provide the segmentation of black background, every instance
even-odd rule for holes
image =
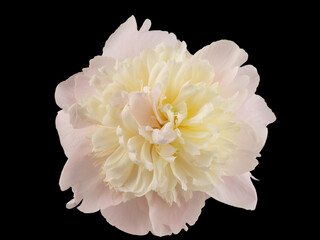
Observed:
[[[64,206],[72,197],[71,190],[61,192],[58,183],[60,174],[66,159],[59,141],[55,126],[55,117],[59,109],[54,102],[54,92],[57,84],[88,65],[90,59],[97,55],[101,55],[104,44],[110,34],[131,15],[135,16],[140,27],[146,17],[152,21],[151,29],[164,30],[175,33],[179,40],[185,41],[191,54],[214,41],[225,39],[233,40],[250,55],[247,64],[255,65],[260,75],[260,84],[257,91],[266,101],[277,117],[277,121],[269,126],[269,136],[253,175],[261,181],[254,181],[258,195],[258,203],[255,211],[248,211],[223,204],[211,199],[207,200],[198,221],[187,232],[183,230],[178,234],[163,239],[179,239],[192,238],[211,239],[237,237],[241,238],[287,236],[299,233],[309,234],[312,227],[301,214],[305,211],[305,206],[298,197],[305,189],[299,178],[299,173],[293,167],[303,168],[303,164],[299,165],[299,152],[295,144],[296,133],[299,129],[292,131],[290,117],[293,114],[298,117],[292,103],[296,103],[296,86],[300,81],[296,53],[301,51],[300,42],[302,36],[308,36],[308,27],[312,20],[309,11],[311,6],[288,5],[284,6],[269,3],[243,4],[234,5],[230,3],[223,4],[215,2],[169,3],[150,1],[146,4],[119,2],[106,2],[102,4],[83,1],[74,5],[44,3],[39,5],[19,5],[19,13],[11,9],[12,15],[5,22],[7,32],[6,37],[12,44],[10,58],[10,91],[19,87],[18,104],[14,104],[14,111],[19,117],[14,128],[20,132],[18,143],[11,144],[14,149],[8,160],[9,164],[10,178],[8,204],[6,210],[9,214],[6,222],[11,234],[29,236],[82,239],[86,237],[93,239],[138,239],[138,237],[127,234],[109,225],[99,213],[85,214],[76,209],[68,210]],[[157,239],[149,233],[144,239]],[[304,21],[300,21],[303,14],[307,14]]]

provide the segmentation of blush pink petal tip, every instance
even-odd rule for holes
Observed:
[[[61,173],[59,184],[62,191],[71,188],[75,197],[67,203],[66,208],[75,208],[85,213],[101,212],[107,222],[125,232],[136,235],[145,235],[150,232],[158,237],[179,233],[182,229],[186,230],[197,221],[207,198],[211,197],[228,205],[253,211],[257,204],[257,195],[250,171],[254,170],[258,163],[257,159],[266,141],[268,133],[267,126],[277,119],[262,97],[255,94],[260,78],[256,68],[251,65],[241,66],[248,60],[248,54],[233,41],[221,40],[204,47],[192,56],[186,49],[186,44],[178,40],[173,33],[155,30],[150,31],[151,21],[147,18],[139,30],[135,18],[133,15],[107,39],[101,56],[95,56],[89,63],[89,67],[83,69],[58,85],[55,92],[56,103],[62,109],[58,112],[55,123],[63,150],[68,159]],[[236,128],[232,125],[211,126],[207,128],[203,119],[210,117],[215,108],[211,102],[190,111],[182,96],[173,98],[174,88],[165,96],[163,92],[170,84],[166,83],[167,70],[171,67],[178,73],[175,79],[179,79],[193,62],[203,64],[204,74],[191,72],[193,76],[207,77],[208,86],[215,85],[219,86],[219,98],[234,100],[233,106],[235,110],[232,120],[241,125],[236,131],[237,135],[232,140],[228,140],[231,130],[226,131],[226,139],[222,139],[222,147],[236,145],[227,164],[216,163],[223,166],[212,174],[224,172],[209,180],[210,176],[198,170],[202,165],[195,161],[202,160],[209,166],[220,152],[215,152],[215,158],[210,158],[210,152],[205,150],[208,144],[201,139],[209,135],[220,134],[220,129]],[[121,82],[124,88],[106,88],[116,82],[110,72],[119,70],[118,65],[128,60],[137,59],[142,56],[148,56],[140,62],[139,69],[145,62],[155,79],[150,86],[141,86],[141,90],[137,90],[138,82]],[[171,49],[164,53],[169,55],[176,51],[179,61],[185,57],[180,52],[184,49],[188,64],[180,63],[183,67],[175,69],[174,64],[164,69],[165,61],[156,64],[157,51],[161,51],[161,47]],[[173,125],[177,122],[187,124],[188,114],[192,115],[195,122],[189,130],[184,124],[185,132]],[[106,165],[107,159],[121,147],[120,167],[115,157]],[[131,181],[135,173],[139,179],[147,175],[145,183],[139,185]],[[128,173],[125,181],[132,182],[127,186],[121,186],[122,169]],[[193,94],[205,80],[201,80],[195,88],[193,84],[187,94]],[[132,190],[142,188],[147,185],[150,189],[136,193]],[[108,176],[112,176],[117,180],[106,178],[106,172],[104,168],[112,170]],[[140,174],[140,166],[145,166],[147,174]],[[90,110],[99,112],[90,119]],[[120,72],[116,77],[120,78],[128,72]],[[199,132],[195,131],[198,121],[201,126]],[[165,99],[169,100],[165,106],[159,104]],[[204,181],[206,188],[197,189]],[[155,183],[168,188],[155,188]],[[148,72],[138,77],[152,76]],[[174,83],[181,88],[187,84]],[[196,99],[207,103],[200,96]],[[183,165],[180,170],[177,166],[179,162]],[[132,168],[127,172],[126,164]],[[172,102],[167,98],[171,94]],[[134,90],[127,90],[133,85]],[[160,163],[165,158],[165,164]],[[174,192],[177,187],[180,192]],[[166,178],[167,174],[173,179]],[[158,146],[152,149],[153,144]],[[126,155],[128,162],[124,161]],[[228,108],[222,108],[221,112]]]

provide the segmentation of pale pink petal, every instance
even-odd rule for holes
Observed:
[[[185,201],[183,197],[180,200],[180,206],[177,205],[177,203],[173,203],[171,207],[161,198],[155,193],[150,197],[148,198],[149,208],[149,214],[152,227],[152,233],[158,236],[171,235],[172,233],[177,234],[183,229],[187,230],[188,228],[186,224],[187,223],[190,225],[194,225],[196,221],[197,221],[203,207],[204,207],[207,196],[205,193],[199,192],[194,192],[192,197],[189,201]]]
[[[96,127],[92,126],[84,128],[76,129],[74,129],[70,122],[70,117],[68,113],[67,113],[63,110],[62,110],[58,112],[56,119],[56,126],[59,136],[61,144],[64,150],[66,156],[68,157],[73,153],[71,152],[76,151],[81,144],[88,141],[88,137],[92,134]]]
[[[80,206],[77,208],[81,211],[85,213],[90,213],[98,211],[102,209],[104,209],[112,205],[118,204],[122,202],[122,194],[118,192],[111,191],[104,181],[100,178],[97,173],[96,177],[97,176],[95,184],[91,186],[91,188],[87,191],[83,193],[82,194],[83,199]]]
[[[75,84],[74,95],[77,100],[83,99],[83,98],[87,97],[92,94],[96,95],[96,90],[90,84],[90,77],[86,75],[82,72],[77,75],[75,79]]]
[[[154,129],[152,133],[152,139],[154,143],[159,144],[167,144],[173,141],[177,138],[177,134],[176,133],[171,127],[171,122],[167,123],[159,130],[160,129]]]
[[[132,58],[140,54],[144,50],[148,48],[152,48],[161,43],[171,46],[175,48],[178,47],[179,42],[174,34],[163,31],[146,31],[150,28],[151,24],[150,20],[146,20],[142,27],[140,31],[138,31],[136,21],[133,15],[124,23],[110,36],[105,45],[103,49],[103,56],[111,57],[121,61],[127,58]]]
[[[149,31],[149,30],[151,26],[151,21],[148,19],[146,19],[140,29],[141,32]]]
[[[249,81],[246,87],[248,91],[248,95],[250,96],[255,93],[258,86],[259,85],[260,77],[255,67],[251,65],[247,65],[240,67],[239,71],[235,80],[236,83],[238,75],[240,78],[244,76],[247,76],[249,79]]]
[[[139,124],[141,126],[160,127],[160,126],[153,111],[152,106],[147,93],[135,92],[129,94],[129,101],[128,101],[132,115],[133,115]]]
[[[140,235],[144,235],[148,233],[151,229],[151,224],[149,219],[148,208],[148,203],[145,197],[141,197],[137,198],[134,198],[126,202],[113,206],[108,207],[100,211],[102,214],[110,224],[118,228],[123,231],[131,234]]]
[[[252,95],[251,97],[246,100],[242,106],[238,111],[236,117],[236,119],[240,120],[246,123],[251,126],[256,133],[259,138],[262,146],[265,144],[268,132],[266,126],[276,120],[276,118],[274,114],[268,106],[263,98],[257,95]]]
[[[241,68],[236,67],[227,71],[222,72],[217,74],[215,80],[216,81],[221,82],[219,86],[221,90],[222,95],[225,97],[230,97],[237,93],[238,92],[243,90],[247,91],[248,96],[250,96],[255,93],[257,87],[259,82],[259,76],[256,69],[251,65],[245,65],[247,66],[239,67]]]
[[[257,196],[255,188],[251,180],[251,174],[248,172],[240,175],[230,176],[226,176],[222,178],[224,182],[219,185],[215,187],[213,191],[206,193],[217,200],[229,205],[250,210],[254,210],[256,206],[257,202]]]
[[[95,74],[99,73],[99,68],[107,66],[114,66],[115,62],[116,62],[115,59],[109,57],[101,56],[95,56],[94,58],[90,60],[89,65],[89,69],[84,69],[85,74],[89,76],[90,77],[94,75]],[[96,71],[92,72],[90,71],[86,72],[86,71],[90,69],[94,69]]]
[[[72,152],[67,161],[62,171],[59,182],[61,190],[65,190],[69,188],[69,187],[73,187],[80,184],[82,182],[86,182],[89,184],[88,178],[92,184],[96,179],[97,174],[98,170],[93,167],[94,161],[90,155],[89,155],[91,151],[89,146],[90,146],[87,142],[83,142],[77,146],[77,150]]]
[[[236,141],[237,145],[237,149],[234,153],[231,162],[227,165],[225,170],[227,175],[233,175],[242,174],[246,172],[252,171],[257,166],[258,162],[256,158],[260,156],[260,152],[263,146],[262,143],[253,129],[247,124],[243,123],[241,127],[240,132],[238,133]]]
[[[216,72],[221,72],[228,69],[231,69],[237,66],[240,66],[247,60],[248,56],[244,50],[239,48],[237,44],[232,41],[226,40],[220,40],[213,43],[199,50],[192,58],[199,59],[208,59],[211,64]]]
[[[73,75],[66,80],[58,84],[57,88],[56,86],[55,96],[55,100],[57,105],[61,108],[67,110],[70,106],[76,102],[76,99],[74,94],[75,84],[75,78],[79,73]]]
[[[77,102],[69,107],[68,111],[70,119],[70,123],[75,129],[89,127],[87,126],[92,125],[92,121],[90,121],[83,113],[82,108]]]
[[[231,176],[233,175],[242,174],[246,172],[254,170],[255,168],[258,164],[258,160],[256,159],[259,155],[255,152],[248,150],[236,150],[232,161],[229,165],[228,163],[227,169],[225,170],[226,174]]]
[[[79,204],[82,199],[82,202],[78,209],[83,212],[88,213],[95,212],[122,201],[122,197],[119,193],[111,192],[108,186],[104,183],[102,178],[99,173],[99,167],[95,166],[95,162],[97,159],[92,158],[90,154],[91,152],[91,148],[89,143],[84,143],[79,145],[77,150],[72,153],[65,165],[61,174],[59,182],[62,191],[71,187],[74,194],[74,199],[73,199],[67,203],[67,208],[72,208]]]

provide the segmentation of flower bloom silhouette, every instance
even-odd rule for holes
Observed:
[[[67,204],[68,209],[77,206],[80,211],[87,213],[100,211],[109,223],[126,232],[138,235],[145,235],[150,231],[155,235],[161,236],[179,233],[183,229],[187,230],[187,224],[192,225],[196,222],[207,199],[211,197],[219,201],[236,207],[253,210],[256,206],[257,197],[250,173],[258,163],[257,158],[267,139],[267,125],[275,120],[275,116],[261,97],[255,94],[259,81],[257,70],[251,65],[242,66],[249,56],[232,41],[223,40],[215,42],[201,49],[193,55],[188,52],[185,42],[178,41],[174,34],[162,31],[149,31],[151,24],[150,20],[146,20],[138,31],[135,17],[131,17],[108,38],[103,50],[103,54],[92,59],[89,66],[58,85],[55,94],[56,103],[61,109],[56,118],[56,125],[63,148],[68,160],[63,169],[60,180],[60,189],[65,190],[71,187],[75,197]]]

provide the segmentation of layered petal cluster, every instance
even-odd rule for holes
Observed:
[[[68,209],[77,206],[79,210],[88,213],[100,211],[109,223],[126,232],[138,235],[145,235],[150,231],[154,234],[160,236],[175,234],[195,223],[199,216],[207,198],[212,197],[227,204],[246,209],[255,209],[257,197],[250,173],[258,163],[256,159],[265,143],[267,136],[267,125],[275,120],[275,116],[262,98],[255,94],[259,81],[257,70],[251,65],[242,66],[248,57],[245,51],[239,48],[234,42],[225,40],[215,42],[203,48],[193,55],[187,51],[186,43],[178,40],[174,34],[161,31],[148,31],[152,23],[147,19],[138,31],[135,17],[130,17],[106,42],[102,56],[98,56],[91,60],[89,66],[58,85],[55,93],[56,103],[63,109],[57,114],[56,125],[62,146],[68,159],[61,174],[60,183],[62,191],[71,188],[75,196],[67,205]]]

